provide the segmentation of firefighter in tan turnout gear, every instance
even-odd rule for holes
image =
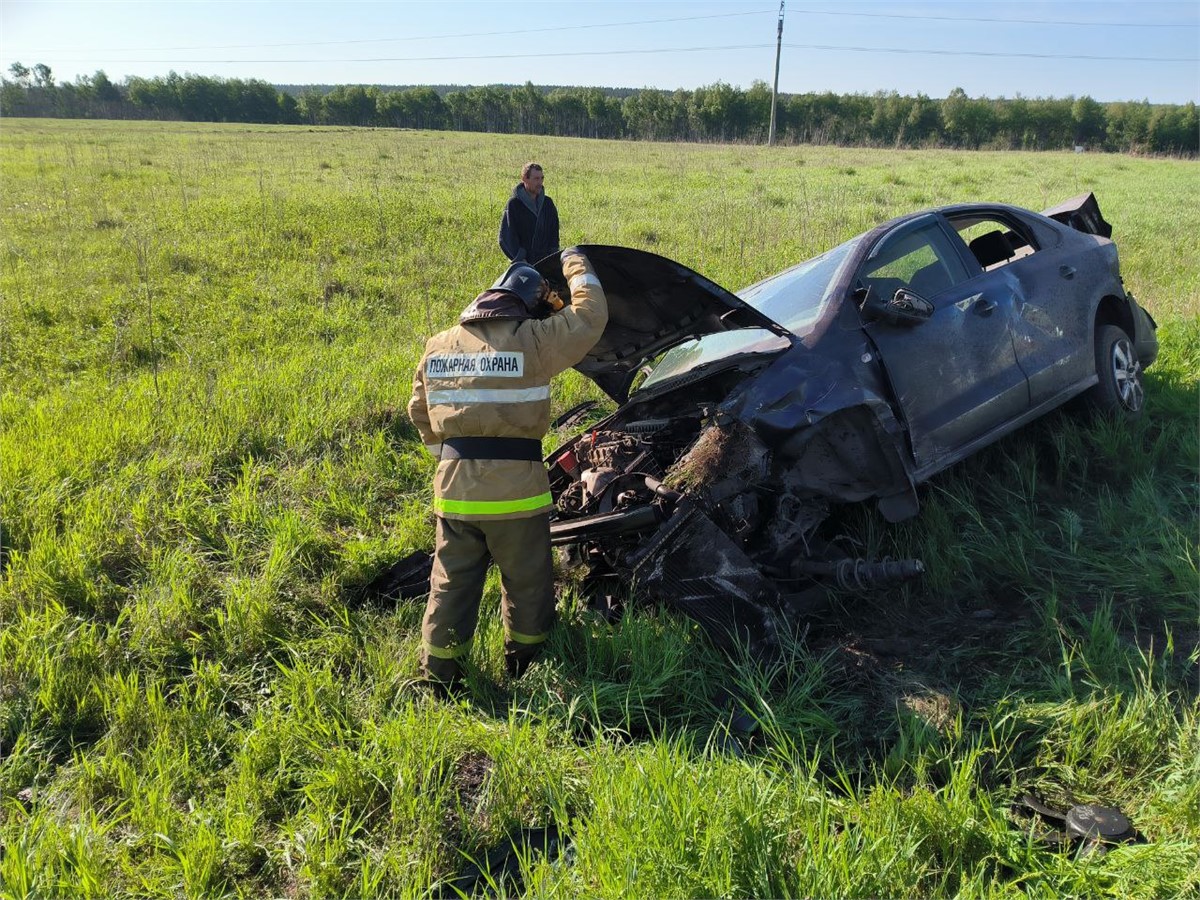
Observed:
[[[457,325],[430,338],[416,372],[408,412],[430,452],[440,459],[433,486],[437,533],[430,593],[423,625],[422,675],[439,685],[452,685],[462,676],[459,661],[470,649],[489,560],[494,560],[501,573],[506,669],[518,678],[540,650],[555,617],[549,517],[553,504],[540,443],[550,424],[550,378],[578,363],[599,339],[607,321],[607,305],[601,285],[585,255],[570,248],[561,254],[562,270],[570,288],[570,304],[564,307],[535,268],[518,262],[464,310]]]

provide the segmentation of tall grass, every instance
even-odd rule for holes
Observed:
[[[11,896],[423,896],[484,888],[549,896],[1184,896],[1200,890],[1196,506],[1199,277],[1190,236],[1200,231],[1200,187],[1193,163],[1100,156],[688,146],[369,130],[7,120],[1,134],[0,341],[0,887]],[[441,704],[414,690],[421,606],[364,606],[361,589],[385,564],[432,541],[428,462],[403,411],[422,344],[503,268],[495,237],[500,206],[525,159],[540,159],[564,221],[564,241],[635,245],[675,258],[736,289],[899,213],[944,202],[988,198],[1039,208],[1092,189],[1116,230],[1126,283],[1159,320],[1162,357],[1148,375],[1149,414],[1132,427],[1057,413],[947,472],[923,491],[919,518],[888,528],[868,508],[839,511],[842,538],[865,553],[923,557],[928,577],[884,596],[837,597],[830,612],[808,623],[775,670],[718,654],[694,625],[657,609],[636,609],[613,627],[578,611],[568,588],[545,658],[516,684],[503,674],[496,580],[490,580],[465,702]],[[1051,850],[1008,805],[1025,789],[1057,802],[1120,804],[1148,839],[1095,858]],[[519,850],[516,881],[494,871],[475,883],[458,876],[531,828],[557,827],[566,848]],[[554,386],[559,410],[596,391],[573,373]]]

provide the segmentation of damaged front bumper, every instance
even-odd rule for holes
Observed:
[[[594,607],[608,614],[632,589],[639,601],[658,602],[697,621],[716,645],[728,650],[739,646],[759,659],[774,655],[782,632],[795,628],[828,587],[866,592],[920,575],[924,568],[918,560],[870,561],[841,554],[817,534],[833,503],[877,497],[886,514],[915,512],[910,483],[880,448],[881,436],[869,409],[839,410],[784,431],[786,438],[769,447],[744,417],[730,414],[731,408],[753,408],[761,418],[783,415],[761,398],[745,398],[726,377],[715,376],[709,404],[704,384],[689,385],[687,402],[674,395],[632,403],[560,447],[548,460],[552,492],[559,505],[551,526],[551,544],[567,548],[567,559],[587,568],[582,584]]]

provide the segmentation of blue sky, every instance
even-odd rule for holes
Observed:
[[[685,88],[722,81],[743,87],[773,77],[778,0],[622,2],[435,2],[304,2],[69,0],[0,0],[0,65],[46,63],[60,82],[103,68],[111,78],[163,75],[170,71],[266,80],[275,83],[452,84],[520,83]],[[971,2],[800,2],[792,0],[785,11],[780,87],[784,92],[833,91],[841,93],[889,90],[943,97],[956,86],[973,96],[1092,96],[1099,100],[1149,99],[1153,102],[1185,102],[1200,97],[1200,2]]]

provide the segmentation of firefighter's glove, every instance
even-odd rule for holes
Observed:
[[[586,265],[588,259],[578,247],[570,247],[561,251],[560,255],[560,259],[563,265],[564,274],[568,264],[573,258],[580,260]]]
[[[562,264],[562,272],[572,295],[586,285],[599,283],[592,267],[586,256],[577,248],[573,247],[562,251],[560,256]]]

